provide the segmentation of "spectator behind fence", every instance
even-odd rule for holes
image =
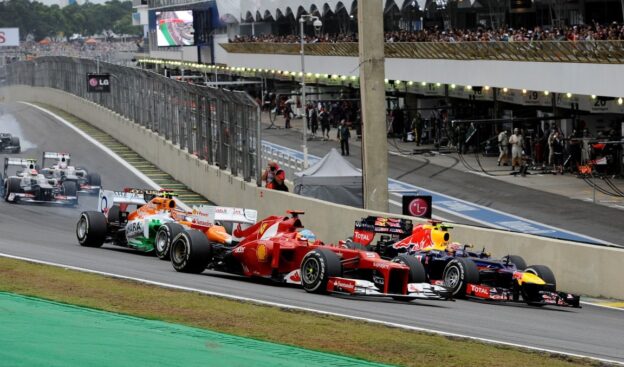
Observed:
[[[605,40],[624,40],[624,25],[614,22],[610,24],[601,24],[595,23],[570,26],[565,26],[549,28],[538,26],[531,29],[523,27],[515,28],[504,26],[498,28],[486,27],[478,27],[474,29],[444,29],[437,26],[414,31],[402,30],[389,31],[385,33],[385,42],[389,43],[410,42],[445,42],[449,43],[468,42],[519,42],[550,41],[571,42]],[[255,42],[278,43],[300,43],[299,35],[281,35],[265,34],[253,36],[236,36],[231,42],[236,43]],[[327,34],[319,36],[306,36],[304,40],[307,43],[327,43],[358,42],[358,36],[355,32],[351,34]]]
[[[267,185],[267,189],[269,189],[288,192],[289,190],[285,183],[285,172],[281,169],[280,169],[276,171],[273,181],[272,181]]]
[[[273,180],[275,176],[276,172],[276,171],[280,169],[279,165],[275,162],[274,161],[270,161],[267,167],[264,171],[261,178],[264,183],[265,183],[265,187],[269,187],[268,186]]]

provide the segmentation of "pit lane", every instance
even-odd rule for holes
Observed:
[[[175,285],[270,302],[377,320],[391,323],[452,333],[609,360],[624,363],[624,350],[620,347],[624,336],[624,315],[622,311],[585,305],[583,309],[535,308],[519,304],[493,304],[467,301],[447,302],[420,301],[407,304],[386,300],[369,300],[308,294],[296,287],[266,285],[226,275],[216,274],[193,275],[176,273],[168,262],[162,262],[153,257],[117,247],[105,246],[100,249],[78,247],[74,232],[76,220],[81,210],[94,208],[97,204],[94,197],[81,196],[79,208],[63,208],[29,205],[16,205],[0,202],[0,252],[7,254]],[[37,147],[26,151],[19,156],[39,158],[43,150],[71,152],[75,162],[101,174],[103,183],[107,188],[118,189],[129,186],[147,186],[129,170],[56,120],[33,108],[19,104],[6,105],[5,112],[13,115],[20,124],[25,139],[31,141]]]

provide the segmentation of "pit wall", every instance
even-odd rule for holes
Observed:
[[[38,102],[54,106],[90,123],[109,134],[190,188],[213,202],[223,205],[258,209],[260,219],[269,215],[282,214],[289,209],[305,210],[303,221],[318,237],[326,242],[334,242],[352,235],[354,221],[364,216],[384,214],[303,197],[297,195],[268,190],[246,182],[200,160],[177,147],[156,134],[94,103],[56,89],[22,86],[0,88],[0,100]],[[580,244],[528,235],[461,225],[455,225],[451,232],[453,241],[474,244],[476,249],[484,247],[496,257],[512,254],[523,256],[528,264],[547,264],[556,275],[558,289],[589,296],[619,299],[624,299],[624,288],[621,284],[624,277],[624,250]]]

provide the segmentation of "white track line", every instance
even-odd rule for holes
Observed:
[[[240,301],[250,302],[258,304],[294,310],[306,311],[312,313],[345,318],[353,320],[361,321],[413,331],[424,332],[445,336],[455,337],[483,342],[490,344],[495,344],[527,349],[535,351],[544,352],[574,357],[590,359],[613,364],[624,365],[624,362],[617,361],[599,358],[549,349],[541,348],[477,337],[406,325],[368,318],[320,310],[268,301],[216,292],[181,286],[138,278],[67,265],[60,264],[2,253],[0,253],[0,257],[4,257],[19,260],[40,264],[68,269],[126,280],[130,280],[142,283],[173,289],[194,292],[211,296],[215,296]]]
[[[50,111],[29,102],[20,101],[19,103],[21,103],[37,109],[47,114],[56,119],[80,135],[85,139],[103,151],[121,164],[154,189],[160,190],[161,188],[158,184],[144,174],[115,153],[110,149],[99,142],[66,120]]]

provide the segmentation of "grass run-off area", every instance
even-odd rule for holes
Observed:
[[[440,366],[587,366],[600,364],[592,361],[564,357],[426,333],[410,331],[341,318],[260,305],[190,292],[173,290],[156,286],[61,268],[5,258],[0,258],[0,291],[4,291],[150,319],[154,319],[252,338],[354,357],[377,362],[400,365],[433,367]]]

